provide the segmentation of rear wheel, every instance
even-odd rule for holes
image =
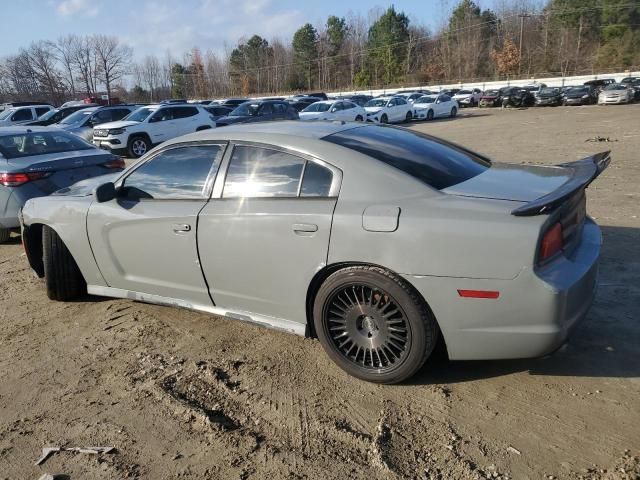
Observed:
[[[10,234],[10,230],[2,228],[0,228],[0,243],[3,243],[9,240]]]
[[[316,332],[323,347],[331,359],[341,368],[353,376],[372,382],[391,384],[406,380],[420,369],[436,346],[438,334],[437,324],[431,312],[415,290],[400,276],[378,267],[366,266],[356,266],[343,269],[330,275],[319,289],[314,302],[313,319]]]
[[[383,114],[381,117],[380,122],[384,124],[387,124],[388,122],[388,118],[386,114]]]
[[[450,113],[450,117],[452,118],[456,117],[457,113],[457,109],[454,105],[451,110]]]
[[[355,118],[355,121],[359,121],[359,122],[363,121],[363,117],[361,115],[357,115]]]
[[[53,300],[64,301],[72,300],[86,294],[86,283],[74,259],[64,243],[55,231],[49,227],[44,226],[42,239],[43,243],[43,258],[46,288],[48,297]]]
[[[432,109],[428,110],[426,118],[428,119],[426,120],[432,120],[434,117],[434,113]]]
[[[135,136],[129,139],[127,148],[129,156],[133,158],[138,158],[144,155],[150,148],[150,142],[143,136]]]

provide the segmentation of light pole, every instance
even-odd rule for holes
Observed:
[[[531,16],[530,14],[519,14],[520,22],[520,27],[519,48],[519,68],[518,73],[520,76],[521,72],[522,52],[523,33],[524,25],[524,19],[527,18]]]

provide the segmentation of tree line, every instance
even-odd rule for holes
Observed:
[[[133,101],[153,102],[166,98],[216,98],[237,95],[270,94],[309,90],[332,91],[407,86],[429,83],[453,83],[548,75],[574,75],[638,68],[640,64],[640,1],[629,0],[502,0],[495,9],[482,9],[472,0],[457,0],[447,20],[433,31],[392,6],[384,10],[376,8],[365,14],[350,14],[344,18],[330,15],[322,25],[304,24],[296,31],[290,41],[253,35],[239,40],[236,46],[223,52],[197,47],[177,58],[170,53],[152,55],[133,61],[132,49],[112,36],[97,35],[87,36],[67,35],[55,41],[38,41],[0,62],[0,100],[37,98],[59,103],[67,99],[96,96],[99,92]]]

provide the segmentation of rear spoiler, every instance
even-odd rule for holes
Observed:
[[[513,210],[511,214],[517,216],[532,216],[550,212],[560,205],[577,191],[585,188],[606,169],[611,160],[610,151],[606,151],[590,156],[578,161],[561,164],[557,166],[572,170],[570,179],[554,191],[537,199],[523,205]]]

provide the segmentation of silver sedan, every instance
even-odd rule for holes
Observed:
[[[558,349],[577,322],[585,316],[594,296],[601,242],[600,228],[585,214],[585,188],[610,163],[607,153],[555,167],[497,164],[460,146],[401,128],[358,123],[328,122],[279,122],[235,126],[196,133],[167,142],[108,182],[84,181],[47,198],[29,200],[22,211],[23,239],[31,267],[45,282],[50,299],[67,301],[88,293],[193,309],[318,338],[328,355],[342,368],[358,378],[381,383],[401,382],[419,370],[440,341],[451,359],[493,359],[541,356]]]

